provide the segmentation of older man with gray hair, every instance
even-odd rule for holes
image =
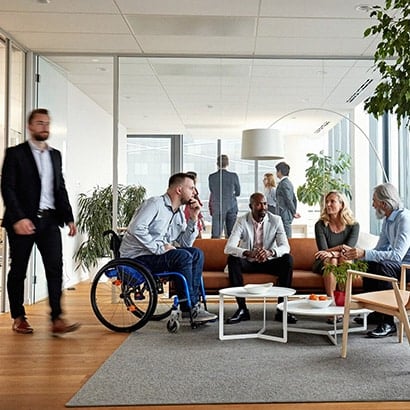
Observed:
[[[374,249],[370,249],[350,248],[343,244],[345,256],[348,260],[359,259],[365,259],[368,263],[368,272],[389,277],[400,278],[401,268],[401,264],[406,263],[410,263],[410,211],[402,207],[401,201],[397,190],[391,183],[385,183],[375,187],[373,195],[373,205],[378,219],[383,219],[382,227],[379,239]],[[393,335],[397,331],[393,316],[383,314],[376,312],[369,314],[369,322],[378,324],[377,328],[367,333],[367,336],[371,338],[379,338]],[[367,292],[385,290],[392,287],[390,283],[367,278],[363,278],[363,289]],[[362,323],[362,318],[355,318],[356,323]]]

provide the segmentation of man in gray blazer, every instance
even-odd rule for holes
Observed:
[[[225,224],[225,233],[228,238],[231,233],[238,213],[237,197],[240,195],[240,187],[239,178],[236,173],[227,171],[227,167],[229,164],[229,159],[227,155],[220,155],[217,160],[218,171],[209,175],[208,179],[210,194],[209,207],[212,218],[212,225],[211,238],[220,238]]]
[[[231,286],[243,286],[243,272],[266,272],[278,277],[278,286],[291,287],[293,272],[293,259],[290,253],[290,249],[281,218],[268,212],[266,196],[258,192],[251,195],[250,200],[250,212],[237,218],[232,233],[227,242],[224,252],[229,255],[228,260],[229,279]],[[235,324],[251,318],[244,298],[237,298],[238,308],[234,315],[227,320],[227,324]],[[288,323],[296,323],[297,319],[294,315],[288,314]],[[282,311],[277,310],[275,317],[277,321],[282,321]],[[283,298],[279,298],[279,304]]]
[[[291,225],[294,218],[298,218],[301,216],[296,212],[297,204],[297,200],[294,191],[293,185],[288,177],[290,169],[289,165],[285,162],[281,162],[276,165],[277,176],[280,181],[277,186],[276,193],[276,214],[281,217],[286,234],[289,239],[292,235]]]

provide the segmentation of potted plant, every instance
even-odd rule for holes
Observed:
[[[407,118],[406,125],[409,125],[410,117],[410,83],[409,79],[410,65],[410,39],[409,32],[410,2],[407,0],[386,0],[385,7],[379,6],[373,6],[369,17],[375,17],[378,21],[378,23],[366,29],[363,36],[367,37],[373,35],[380,35],[381,40],[378,44],[374,56],[374,63],[381,75],[381,80],[375,89],[373,95],[367,98],[364,103],[364,107],[367,112],[377,117],[387,112],[393,113],[396,115],[399,127],[402,120]]]
[[[86,235],[87,239],[81,243],[74,256],[77,263],[77,267],[83,267],[88,270],[92,267],[96,266],[99,259],[106,256],[110,255],[109,242],[103,235],[104,230],[112,229],[113,195],[112,185],[103,188],[96,186],[90,194],[81,193],[79,196],[79,208],[77,225],[79,232]],[[118,185],[118,197],[117,230],[128,225],[136,208],[138,208],[145,198],[146,190],[141,186],[129,185],[131,186]]]
[[[351,193],[350,186],[340,177],[347,172],[351,166],[351,159],[350,155],[341,151],[336,159],[324,154],[323,150],[318,154],[308,152],[307,157],[311,164],[305,171],[306,182],[297,188],[297,197],[300,202],[313,206],[317,204],[321,205],[324,197],[330,190],[337,190],[343,193],[349,198],[351,198]]]
[[[335,277],[337,289],[334,292],[334,298],[336,306],[343,306],[345,298],[345,289],[347,278],[347,270],[356,270],[362,272],[367,272],[368,264],[364,261],[359,260],[350,262],[347,261],[337,265],[326,263],[323,269],[323,275],[327,275],[331,274]]]

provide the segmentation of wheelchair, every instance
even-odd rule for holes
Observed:
[[[171,333],[178,332],[182,319],[182,313],[180,309],[180,303],[185,301],[189,311],[189,321],[192,328],[196,328],[203,323],[194,320],[191,313],[192,306],[187,282],[185,277],[180,272],[171,272],[151,273],[148,268],[133,259],[121,258],[119,252],[121,237],[112,230],[108,230],[103,233],[104,237],[110,235],[110,249],[115,257],[99,270],[92,281],[90,296],[92,309],[98,320],[110,330],[118,332],[133,332],[143,327],[148,321],[153,320],[159,321],[168,318],[166,328]],[[177,278],[184,289],[184,299],[179,299],[172,284]],[[206,307],[206,300],[203,280],[201,280],[200,301]]]

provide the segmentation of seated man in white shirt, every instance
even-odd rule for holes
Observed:
[[[281,217],[267,212],[267,202],[264,194],[256,192],[250,196],[250,207],[251,211],[237,219],[227,243],[224,252],[229,255],[228,260],[229,279],[232,286],[243,286],[243,272],[257,272],[270,273],[278,278],[278,285],[284,287],[291,287],[293,272],[293,260]],[[245,298],[237,298],[238,308],[234,315],[227,320],[228,325],[251,319],[246,304]],[[294,315],[288,314],[288,323],[295,324],[297,320]],[[282,311],[277,310],[275,320],[282,321]],[[282,303],[282,298],[279,298],[278,303]]]

